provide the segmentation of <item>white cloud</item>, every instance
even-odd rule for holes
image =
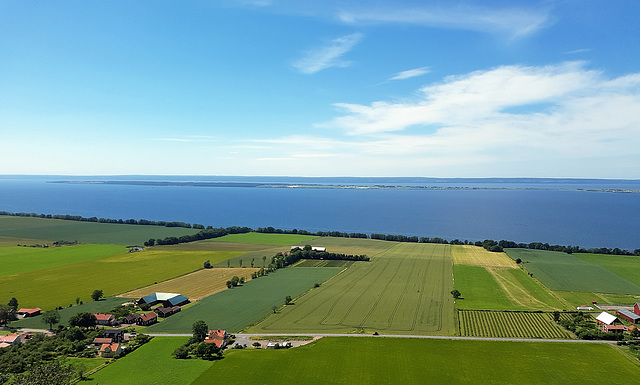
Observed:
[[[342,129],[345,133],[344,142],[334,148],[348,148],[349,154],[359,154],[362,163],[384,158],[391,165],[421,169],[454,170],[447,175],[463,175],[484,165],[496,175],[577,176],[620,177],[619,170],[625,169],[628,177],[631,170],[640,171],[640,88],[640,73],[607,80],[601,72],[586,69],[579,61],[543,67],[507,66],[445,78],[441,83],[428,85],[420,89],[418,97],[411,101],[395,102],[378,101],[367,105],[340,103],[335,105],[346,113],[329,122],[319,124],[318,128]],[[634,166],[628,163],[632,158]]]
[[[397,73],[393,76],[388,79],[390,80],[402,80],[420,76],[424,74],[429,73],[430,71],[429,67],[422,67],[413,69],[409,70],[403,71]]]
[[[346,67],[352,63],[342,60],[341,57],[348,52],[362,39],[363,35],[359,33],[355,33],[334,39],[329,44],[306,52],[304,56],[292,65],[304,74],[313,74],[330,67]]]
[[[431,27],[468,30],[504,34],[512,38],[516,38],[532,34],[546,25],[550,22],[549,11],[541,7],[533,8],[490,8],[468,5],[457,4],[449,6],[433,6],[425,5],[409,7],[405,6],[388,6],[384,8],[378,8],[370,6],[366,6],[356,9],[342,11],[337,15],[340,21],[350,24],[373,23],[397,23],[423,25]]]

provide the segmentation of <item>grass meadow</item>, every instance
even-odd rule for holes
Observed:
[[[172,358],[172,352],[179,346],[185,343],[188,338],[178,337],[157,337],[133,352],[109,365],[90,376],[89,380],[80,382],[80,384],[103,385],[148,385],[152,384],[175,385],[184,385],[190,383],[212,366],[212,362],[198,359],[180,360]]]
[[[90,295],[95,289],[103,290],[105,296],[111,296],[160,282],[201,269],[205,260],[215,263],[237,256],[243,252],[206,252],[202,251],[182,252],[172,252],[164,250],[156,250],[152,248],[141,252],[129,253],[35,271],[31,271],[6,277],[0,280],[0,303],[7,303],[11,297],[17,297],[21,307],[38,307],[45,310],[74,303],[78,296],[84,302],[90,301]]]
[[[178,236],[197,233],[199,230],[176,227],[150,226],[100,223],[38,218],[24,217],[0,216],[0,237],[15,238],[22,238],[55,241],[62,240],[96,244],[141,245],[150,238],[164,238],[170,236]]]
[[[121,297],[134,298],[139,298],[157,292],[179,293],[185,295],[193,301],[201,299],[227,289],[226,282],[234,276],[245,277],[246,282],[251,279],[251,273],[258,270],[257,268],[214,268],[210,269],[204,269],[162,282],[142,288],[120,294]]]
[[[282,246],[300,244],[311,241],[319,237],[315,236],[295,234],[279,234],[265,233],[249,232],[251,233],[231,234],[218,238],[207,240],[207,242],[224,242],[243,243],[267,245]]]
[[[286,296],[295,297],[313,288],[314,284],[323,282],[341,271],[341,268],[284,268],[270,274],[250,281],[241,286],[225,290],[201,300],[191,306],[159,323],[146,328],[148,333],[191,333],[192,324],[198,320],[204,320],[208,325],[210,329],[224,329],[230,332],[237,332],[271,314],[273,306],[283,306]],[[298,307],[297,303],[286,308]]]
[[[0,276],[3,277],[18,274],[81,262],[89,261],[112,256],[128,253],[128,249],[120,245],[95,245],[83,244],[81,245],[41,248],[43,247],[20,247],[16,246],[8,247],[0,247]]]
[[[298,299],[295,306],[289,306],[248,330],[255,333],[304,332],[331,332],[344,333],[375,330],[386,333],[435,334],[449,335],[455,333],[455,326],[453,321],[452,274],[449,245],[444,245],[388,242],[389,247],[378,249],[371,262],[357,262],[336,277]]]
[[[236,382],[247,384],[286,384],[303,383],[307,385],[322,384],[499,384],[566,384],[595,385],[628,383],[640,373],[638,366],[607,344],[438,340],[360,337],[325,337],[314,343],[297,348],[285,350],[247,349],[228,352],[223,360],[217,361],[194,381],[191,385],[205,385]]]
[[[640,287],[633,283],[615,274],[604,267],[587,262],[574,255],[558,252],[523,249],[507,249],[507,254],[514,260],[518,258],[525,262],[524,267],[551,290],[593,292],[627,294],[640,295]]]
[[[617,275],[639,286],[640,286],[640,258],[637,256],[609,255],[580,253],[573,254],[573,255],[588,263],[600,266],[611,271]]]
[[[456,245],[451,247],[454,264],[454,272],[455,286],[462,294],[463,299],[456,300],[456,307],[462,309],[491,310],[557,310],[565,308],[569,305],[557,297],[551,291],[529,276],[510,258],[504,253],[495,253],[489,252],[480,247],[463,245]]]

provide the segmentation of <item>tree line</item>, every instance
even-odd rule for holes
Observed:
[[[0,211],[0,215],[26,217],[32,217],[90,222],[123,224],[146,225],[200,229],[201,231],[195,234],[176,237],[167,237],[163,239],[151,239],[145,242],[145,246],[177,244],[220,237],[229,234],[244,233],[253,231],[263,233],[312,235],[310,236],[374,239],[389,241],[445,244],[460,245],[477,245],[491,251],[502,251],[506,248],[521,248],[554,251],[569,253],[587,253],[617,255],[631,255],[640,256],[640,248],[632,251],[617,248],[583,248],[579,246],[565,245],[552,245],[540,242],[518,243],[507,240],[494,241],[496,240],[473,241],[456,239],[449,241],[439,237],[422,237],[393,234],[385,234],[373,233],[369,235],[362,233],[350,233],[338,231],[321,231],[313,232],[297,229],[287,230],[271,227],[261,227],[254,229],[247,227],[238,227],[216,228],[199,224],[191,224],[183,222],[174,222],[127,219],[128,220],[91,217],[87,218],[81,216],[67,215],[59,215],[28,213],[13,213],[5,211]]]
[[[371,259],[365,255],[350,255],[338,253],[332,253],[324,251],[314,251],[310,245],[305,245],[304,248],[297,248],[288,253],[278,253],[272,257],[269,267],[276,269],[282,268],[294,264],[302,259],[327,260],[367,261]]]

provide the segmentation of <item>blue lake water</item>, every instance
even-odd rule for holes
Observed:
[[[413,235],[465,240],[504,239],[520,242],[539,242],[587,247],[617,247],[630,250],[640,248],[640,194],[558,190],[581,188],[591,189],[602,188],[640,189],[640,181],[577,180],[419,180],[415,178],[331,178],[167,177],[36,177],[0,176],[0,210],[12,212],[30,212],[49,214],[65,214],[122,219],[138,219],[180,221],[223,227],[234,226],[293,228],[315,231],[335,230],[353,232]],[[46,182],[64,180],[127,180],[191,181],[235,181],[244,182],[385,185],[408,185],[452,187],[524,188],[479,190],[317,189],[107,185],[103,184],[63,184]]]

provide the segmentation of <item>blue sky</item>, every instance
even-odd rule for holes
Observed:
[[[136,174],[355,176],[640,178],[640,1],[563,0],[527,1],[235,0],[203,1],[0,1],[0,174],[45,174],[100,175]]]

